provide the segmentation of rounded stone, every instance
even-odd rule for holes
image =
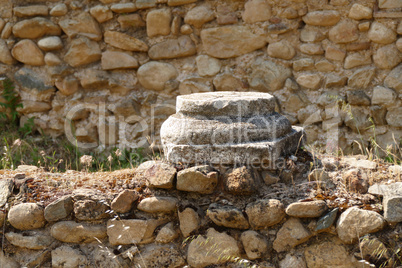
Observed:
[[[372,41],[376,43],[384,44],[388,44],[392,43],[396,41],[396,36],[397,36],[395,32],[384,25],[378,22],[373,22],[368,33],[368,38]]]
[[[35,203],[24,203],[15,206],[11,208],[8,214],[8,220],[13,227],[20,230],[29,230],[41,228],[45,225],[46,221],[44,215],[44,209]]]
[[[359,33],[356,24],[350,21],[346,20],[340,22],[329,31],[329,40],[335,43],[347,43],[352,42],[358,39],[359,35]]]
[[[373,60],[376,66],[381,69],[391,69],[398,65],[402,60],[402,57],[397,48],[395,44],[389,44],[378,49],[373,56]]]
[[[308,218],[320,217],[328,208],[325,202],[326,201],[319,200],[318,201],[304,202],[296,202],[289,205],[286,210],[286,214],[293,217],[310,217]]]
[[[163,90],[167,81],[174,79],[178,76],[178,72],[174,66],[168,63],[164,63],[151,61],[143,65],[139,68],[137,73],[138,79],[141,85],[147,89],[159,91]]]
[[[142,200],[138,205],[137,209],[138,209],[145,212],[152,213],[168,213],[172,212],[176,210],[176,206],[178,202],[179,201],[175,198],[171,197],[150,197]]]
[[[45,64],[44,59],[44,55],[43,53],[33,41],[28,39],[25,39],[20,41],[13,47],[12,52],[11,52],[14,58],[23,63],[29,65],[39,66]]]
[[[246,209],[246,213],[249,219],[249,223],[253,229],[263,229],[274,225],[280,222],[285,216],[285,210],[283,204],[279,200],[271,199],[261,199],[247,205]]]
[[[242,233],[240,238],[243,245],[245,251],[247,255],[248,259],[252,260],[257,259],[262,257],[264,253],[268,250],[268,244],[265,238],[260,234],[254,231],[250,230],[249,230]]]
[[[211,115],[218,116],[245,116],[243,117],[267,114],[274,112],[275,106],[275,98],[271,95],[267,93],[245,92],[210,92],[206,93],[198,93],[189,95],[179,96],[177,97],[176,108],[177,113],[195,115],[207,116]]]
[[[61,49],[63,46],[63,44],[59,36],[51,36],[51,37],[47,37],[42,39],[38,41],[38,45],[42,50],[47,51]]]

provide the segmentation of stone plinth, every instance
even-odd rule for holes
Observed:
[[[161,127],[161,136],[164,152],[167,160],[173,163],[194,164],[204,163],[217,165],[258,164],[270,168],[276,168],[283,164],[282,157],[295,152],[302,143],[303,135],[303,129],[299,127],[292,127],[287,118],[275,112],[275,100],[273,96],[267,93],[249,92],[209,92],[181,96],[177,96],[176,113],[168,118]]]

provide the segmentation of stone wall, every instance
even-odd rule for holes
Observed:
[[[347,167],[342,173],[337,174],[337,168],[344,165],[333,159],[323,159],[324,168],[313,170],[310,183],[300,183],[300,175],[307,174],[294,167],[281,174],[242,167],[218,171],[209,166],[198,166],[187,168],[176,168],[163,162],[151,161],[143,163],[138,169],[112,175],[114,182],[109,189],[101,183],[111,183],[99,174],[94,176],[97,183],[91,186],[81,184],[81,188],[62,174],[34,172],[26,177],[20,170],[0,180],[0,229],[4,235],[0,257],[1,267],[61,267],[65,268],[88,267],[110,268],[115,267],[207,267],[302,268],[343,267],[347,268],[368,267],[396,267],[402,263],[400,258],[402,218],[400,207],[402,200],[402,182],[397,182],[387,185],[373,185],[368,189],[356,188],[360,194],[368,192],[372,194],[358,195],[354,193],[333,193],[337,176],[360,176],[350,180],[351,189],[362,181],[361,176],[372,170],[376,163],[365,160],[357,160],[362,168]],[[326,191],[311,198],[304,194],[314,191],[310,186],[316,183]],[[288,171],[295,176],[297,187],[285,184],[284,175]],[[401,174],[402,168],[397,165],[388,167],[389,174]],[[44,188],[58,185],[46,199]],[[373,195],[383,196],[383,212],[377,198]],[[378,265],[372,266],[358,262],[359,258]],[[91,181],[91,176],[84,174],[81,181]],[[298,161],[295,166],[307,166]],[[83,176],[76,171],[71,176]],[[67,189],[70,194],[62,195]],[[13,192],[13,187],[20,190]]]
[[[13,79],[21,96],[24,107],[19,110],[22,116],[22,124],[30,117],[35,117],[35,124],[49,134],[56,136],[66,133],[77,138],[81,147],[94,147],[98,145],[145,146],[149,141],[148,136],[157,140],[160,124],[174,111],[176,95],[208,91],[259,91],[272,93],[277,99],[277,110],[286,115],[292,123],[305,126],[309,141],[332,146],[338,142],[342,148],[348,148],[355,139],[367,142],[374,136],[382,147],[398,141],[402,137],[401,76],[402,45],[401,0],[293,0],[207,1],[185,0],[151,0],[123,1],[116,0],[82,1],[0,0],[0,73]]]

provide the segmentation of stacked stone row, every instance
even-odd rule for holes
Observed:
[[[211,202],[205,211],[197,204],[191,204],[183,198],[174,197],[170,194],[139,198],[140,194],[135,190],[125,190],[120,193],[109,203],[109,198],[103,193],[86,189],[75,190],[72,195],[62,197],[43,208],[35,203],[24,203],[11,207],[7,216],[8,221],[14,229],[6,228],[5,237],[14,246],[31,250],[32,257],[29,261],[16,258],[26,268],[51,262],[53,267],[65,267],[67,262],[73,268],[84,264],[93,267],[95,262],[113,267],[126,267],[143,261],[147,267],[181,267],[186,263],[193,267],[202,267],[229,262],[254,262],[264,267],[274,254],[282,253],[279,267],[290,267],[291,263],[302,263],[304,267],[321,267],[326,262],[355,268],[358,260],[347,251],[347,245],[359,242],[360,237],[382,230],[387,224],[387,220],[377,212],[352,207],[343,212],[338,218],[338,208],[329,210],[325,201],[320,200],[292,203],[286,207],[279,199],[258,199],[242,207],[237,207],[229,202]],[[137,169],[139,176],[147,177],[149,187],[172,192],[176,189],[183,193],[207,195],[217,192],[219,174],[209,166],[198,166],[178,171],[166,163],[155,161],[150,161],[143,164]],[[222,177],[225,191],[231,194],[246,196],[256,193],[254,171],[242,167],[233,170]],[[329,241],[313,243],[303,248],[304,258],[293,254],[286,254],[293,248],[308,241],[319,233],[329,233]],[[11,256],[0,256],[0,260],[9,263],[17,263]],[[93,248],[99,247],[109,252],[109,257]],[[402,218],[389,217],[390,223],[398,223]],[[384,244],[376,240],[379,245],[385,248]],[[328,250],[335,254],[328,256]]]
[[[144,119],[150,126],[151,104],[155,106],[156,126],[175,110],[172,95],[219,90],[272,92],[278,100],[280,110],[295,124],[305,125],[310,141],[326,139],[326,131],[333,132],[333,128],[340,128],[341,146],[345,148],[356,138],[356,133],[363,133],[366,140],[374,134],[366,129],[374,123],[376,127],[375,135],[382,147],[401,137],[401,58],[402,42],[401,3],[397,0],[383,0],[358,3],[344,0],[314,1],[308,0],[282,1],[280,6],[264,0],[251,0],[246,2],[179,0],[140,0],[124,3],[114,0],[82,2],[51,2],[49,6],[39,5],[18,6],[6,0],[2,0],[0,16],[0,74],[12,74],[20,89],[24,108],[19,110],[25,118],[35,116],[35,123],[46,132],[56,136],[64,132],[64,123],[69,109],[76,104],[106,103],[106,116],[92,109],[67,117],[76,124],[77,139],[86,143],[116,144],[125,139],[138,142],[144,128],[135,123]],[[337,100],[349,104],[348,112],[334,111]],[[116,129],[119,123],[127,125],[128,137],[121,137]],[[99,123],[102,115],[107,123]],[[134,119],[125,120],[134,115]]]

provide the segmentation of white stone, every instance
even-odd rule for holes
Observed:
[[[197,56],[196,61],[198,73],[201,76],[213,76],[220,72],[221,67],[221,64],[219,60],[208,56],[206,55],[201,55]]]
[[[45,225],[46,222],[44,216],[44,209],[35,203],[22,203],[12,207],[8,213],[8,220],[13,227],[20,230],[29,230],[41,228]]]
[[[63,44],[59,36],[53,36],[51,37],[47,37],[42,39],[38,41],[38,45],[42,50],[47,51],[55,50],[60,49],[63,47]]]

